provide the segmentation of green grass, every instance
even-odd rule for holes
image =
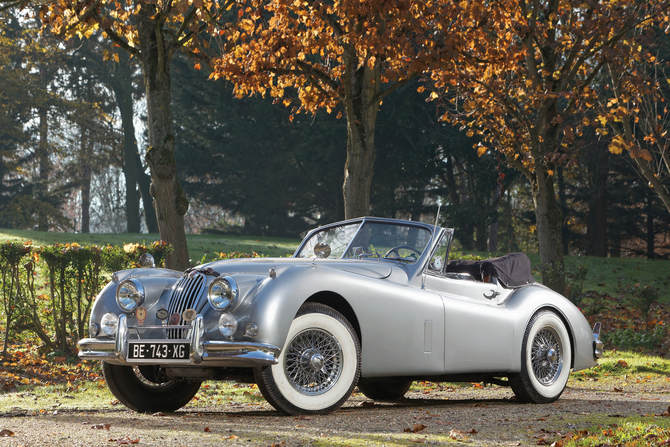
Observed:
[[[605,350],[603,358],[599,360],[599,365],[589,369],[571,373],[571,380],[579,381],[581,380],[612,381],[619,381],[623,379],[633,383],[645,383],[651,381],[660,381],[665,385],[670,384],[670,359],[660,357],[631,351],[621,351]]]
[[[584,256],[567,256],[566,261],[566,268],[583,264],[588,271],[582,290],[598,292],[616,296],[620,287],[624,285],[639,283],[653,286],[663,291],[670,283],[670,260],[653,260],[630,258],[604,258]],[[211,261],[216,253],[244,252],[249,253],[253,251],[266,256],[286,256],[292,254],[300,243],[299,239],[225,235],[187,235],[190,258],[193,264],[199,263],[204,256]],[[159,239],[159,234],[82,234],[0,229],[0,241],[13,240],[30,240],[37,245],[77,242],[82,245],[122,245],[126,243],[152,242]],[[541,276],[537,268],[540,263],[540,255],[532,252],[529,256],[533,266],[535,280],[541,280]],[[670,294],[662,294],[658,302],[670,302]],[[483,252],[473,253],[483,257],[496,256]]]

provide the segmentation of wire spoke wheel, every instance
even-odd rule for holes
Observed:
[[[357,334],[347,319],[335,310],[322,304],[306,303],[301,308],[293,321],[286,338],[286,343],[275,365],[254,369],[254,375],[260,391],[269,403],[278,410],[287,414],[326,414],[337,410],[349,397],[357,384],[360,373],[360,345]]]
[[[285,365],[286,373],[293,387],[298,391],[306,395],[318,395],[328,391],[337,382],[342,370],[342,350],[336,339],[329,333],[320,329],[308,329],[297,335],[291,342],[287,349]]]
[[[535,335],[532,345],[531,362],[534,375],[541,384],[547,386],[553,384],[558,378],[563,367],[562,348],[560,339],[556,331],[551,328],[544,328]]]
[[[569,376],[572,351],[569,334],[563,321],[554,311],[544,310],[534,315],[529,322],[524,335],[521,351],[521,372],[509,377],[510,385],[518,400],[525,403],[548,403],[553,402],[559,398],[565,388]]]

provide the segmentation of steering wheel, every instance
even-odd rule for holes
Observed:
[[[401,259],[405,259],[405,257],[400,256],[399,251],[399,250],[404,249],[410,250],[411,251],[417,254],[417,259],[421,256],[421,252],[418,251],[415,247],[407,245],[398,245],[388,250],[384,257],[389,257],[390,254],[395,253],[396,257]]]

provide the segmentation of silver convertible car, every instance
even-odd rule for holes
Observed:
[[[582,313],[568,299],[533,281],[529,259],[520,252],[481,261],[446,260],[454,231],[418,222],[365,217],[324,226],[309,232],[292,257],[241,259],[214,262],[179,272],[153,267],[151,257],[141,260],[141,268],[116,272],[112,280],[96,297],[90,320],[90,337],[79,341],[80,358],[101,360],[105,381],[119,401],[137,412],[174,411],[189,403],[205,380],[233,380],[256,383],[267,402],[285,414],[325,414],[340,408],[356,387],[370,399],[387,400],[402,398],[414,380],[441,382],[482,382],[511,387],[520,402],[547,403],[560,398],[571,371],[593,367],[602,353],[599,322],[592,331]]]

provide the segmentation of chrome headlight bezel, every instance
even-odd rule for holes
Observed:
[[[207,298],[211,306],[216,310],[222,312],[233,308],[237,303],[239,295],[239,289],[236,283],[232,278],[220,276],[214,279],[210,284],[208,288]]]
[[[135,279],[128,279],[121,281],[117,287],[116,292],[116,300],[121,310],[128,313],[132,312],[144,303],[145,297],[145,289],[139,280]]]

